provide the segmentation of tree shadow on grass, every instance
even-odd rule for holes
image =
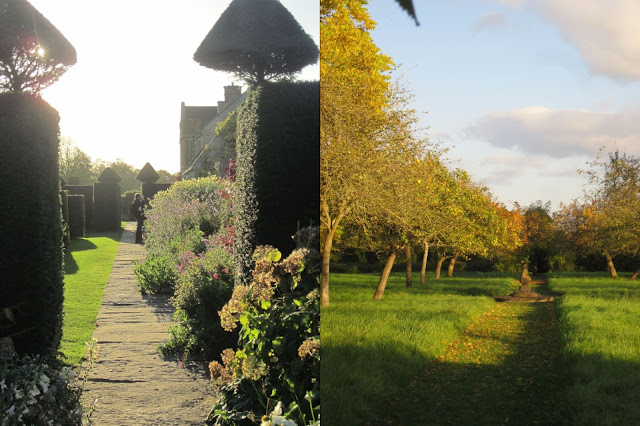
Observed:
[[[97,246],[92,242],[86,239],[72,239],[67,249],[68,254],[73,252],[89,250],[97,249]]]
[[[88,240],[84,239],[74,239],[70,241],[69,245],[65,251],[64,260],[64,274],[69,275],[77,273],[79,269],[78,265],[73,257],[73,253],[76,252],[97,249],[97,246],[92,242]]]
[[[640,425],[640,404],[638,404],[638,395],[640,395],[640,363],[627,360],[605,358],[598,354],[581,354],[563,360],[564,376],[566,383],[565,392],[562,398],[561,413],[567,424]]]
[[[377,416],[381,406],[387,406],[397,398],[404,397],[400,384],[399,375],[409,382],[411,375],[406,369],[417,368],[425,363],[416,361],[416,357],[407,356],[407,353],[415,352],[415,347],[391,340],[386,344],[360,341],[352,345],[343,345],[323,346],[321,355],[322,359],[321,365],[322,421],[329,425],[376,424]]]
[[[64,260],[64,275],[71,275],[76,273],[79,269],[78,265],[73,257],[72,253],[65,253]]]

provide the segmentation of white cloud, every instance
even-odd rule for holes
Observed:
[[[488,30],[503,26],[505,22],[504,16],[500,13],[496,12],[491,12],[483,15],[479,20],[475,22],[473,26],[473,30],[475,33],[479,32],[483,30]]]
[[[592,72],[599,75],[605,75],[621,81],[640,81],[640,2],[636,0],[529,0],[493,0],[499,3],[517,7],[522,5],[535,11],[555,24],[560,32],[570,43],[574,44]]]
[[[605,146],[610,150],[617,149],[636,155],[640,155],[640,107],[613,113],[600,113],[581,110],[554,110],[540,106],[530,106],[524,108],[499,112],[492,112],[484,115],[475,123],[465,129],[466,137],[483,140],[497,147],[514,148],[526,153],[543,154],[559,158],[577,155],[593,155],[600,147]]]

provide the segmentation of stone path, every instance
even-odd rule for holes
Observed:
[[[85,407],[97,399],[92,419],[95,425],[193,425],[204,424],[204,419],[214,403],[214,398],[204,366],[173,360],[166,360],[156,351],[159,344],[168,340],[170,336],[167,330],[172,323],[172,309],[167,297],[140,294],[134,274],[132,261],[142,259],[145,253],[143,246],[135,243],[135,222],[128,222],[123,232],[114,263],[97,319],[97,325],[93,337],[98,341],[99,357],[90,373],[83,396]]]

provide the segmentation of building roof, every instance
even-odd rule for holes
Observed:
[[[201,123],[201,126],[203,126],[214,118],[218,113],[218,106],[187,106],[182,103],[182,109],[181,120],[190,119],[199,119]]]

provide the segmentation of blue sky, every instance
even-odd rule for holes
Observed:
[[[242,83],[234,80],[232,75],[203,67],[192,61],[194,51],[232,0],[192,0],[170,1],[140,0],[28,0],[31,4],[53,23],[76,48],[78,61],[58,82],[43,91],[42,95],[61,115],[61,135],[69,138],[92,158],[110,161],[120,158],[139,169],[148,161],[157,170],[163,169],[173,173],[179,171],[179,136],[180,104],[183,100],[188,105],[215,105],[224,98],[223,86]],[[319,44],[319,4],[317,0],[280,0],[317,44]],[[305,67],[299,76],[300,80],[319,80],[319,65]]]
[[[581,195],[585,178],[576,172],[596,157],[601,146],[605,146],[605,153],[617,149],[640,157],[640,3],[636,0],[561,0],[446,0],[414,1],[420,26],[416,25],[392,0],[371,0],[367,9],[378,25],[371,35],[382,52],[392,57],[398,66],[393,77],[403,76],[416,99],[413,106],[422,113],[421,125],[428,126],[430,139],[450,148],[448,155],[454,166],[466,169],[477,180],[487,185],[495,196],[510,207],[514,201],[526,205],[539,200],[552,202],[552,209]]]

